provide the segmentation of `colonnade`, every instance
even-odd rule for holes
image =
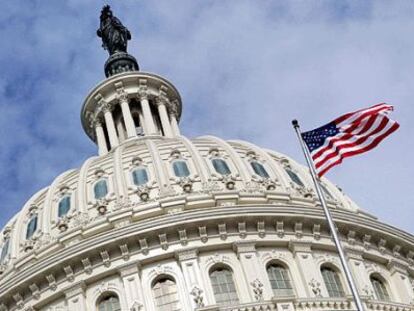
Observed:
[[[107,103],[102,97],[97,105],[101,109],[94,121],[94,128],[99,151],[99,155],[103,155],[120,144],[120,134],[114,120],[113,109],[119,104],[121,109],[123,126],[125,127],[127,139],[138,136],[135,122],[131,110],[131,99],[125,91],[120,91],[117,95],[115,100]],[[139,121],[145,135],[161,135],[167,137],[174,137],[180,135],[178,124],[178,120],[177,102],[171,102],[164,94],[154,97],[154,100],[150,103],[149,96],[147,91],[140,91],[136,94],[135,98],[139,104]],[[156,118],[150,105],[154,104],[161,124],[159,126],[154,118]]]

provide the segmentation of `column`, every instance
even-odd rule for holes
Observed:
[[[172,101],[169,108],[170,112],[170,121],[173,133],[175,136],[179,136],[180,135],[180,131],[178,125],[178,101],[176,100]]]
[[[138,111],[139,123],[142,129],[144,134],[149,132],[147,131],[149,130],[147,130],[145,121],[143,115],[142,110],[140,110]]]
[[[165,136],[168,137],[173,137],[172,129],[171,126],[167,111],[166,104],[166,99],[163,97],[157,97],[156,102],[163,130]]]
[[[408,268],[405,264],[401,262],[394,259],[391,259],[388,264],[388,268],[391,274],[391,279],[388,283],[391,290],[390,296],[396,300],[403,303],[408,304],[412,303],[412,293],[413,289],[407,272]]]
[[[119,95],[119,99],[122,111],[123,117],[128,138],[136,136],[135,124],[134,123],[129,105],[128,97],[127,93],[122,93]]]
[[[141,311],[145,310],[144,303],[144,299],[142,294],[143,292],[141,281],[139,274],[139,269],[136,263],[131,265],[124,267],[119,270],[120,275],[122,279],[125,291],[125,296],[128,308],[128,310],[135,311]]]
[[[320,276],[321,274],[319,268],[316,264],[314,259],[312,253],[310,242],[291,241],[289,244],[289,247],[292,252],[301,275],[302,279],[301,285],[303,284],[307,297],[313,298],[323,296],[328,297],[323,281]],[[302,297],[301,293],[297,293]]]
[[[211,304],[212,302],[206,302],[205,286],[203,283],[203,281],[198,261],[198,249],[190,249],[180,252],[176,252],[176,256],[181,266],[187,289],[187,291],[190,295],[191,305],[193,310],[199,307]]]
[[[98,150],[99,155],[103,155],[107,153],[108,151],[108,149],[106,141],[102,123],[100,119],[97,119],[94,124],[95,128],[96,137],[98,146]]]
[[[249,241],[239,241],[235,242],[233,247],[237,254],[239,260],[241,264],[246,281],[249,289],[250,301],[265,300],[270,300],[272,297],[272,291],[267,280],[264,269],[258,259],[255,246],[255,242]],[[263,292],[261,297],[255,297],[257,294],[253,291],[258,288],[262,288]]]
[[[84,291],[86,286],[85,286],[84,282],[80,282],[71,288],[65,291],[65,295],[67,302],[68,310],[85,311],[87,311],[86,306],[85,295]]]
[[[111,149],[117,146],[118,146],[119,143],[115,126],[111,110],[111,106],[107,103],[103,108],[104,116],[107,129],[109,138],[110,144]]]
[[[144,128],[148,131],[144,134],[150,135],[157,134],[155,124],[148,99],[148,95],[146,91],[140,91],[139,94],[139,98],[143,115],[145,125]]]
[[[372,294],[372,287],[368,275],[367,275],[363,257],[362,256],[363,251],[362,247],[356,246],[351,247],[347,247],[346,252],[350,268],[360,295],[368,297]]]

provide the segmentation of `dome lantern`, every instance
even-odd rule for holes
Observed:
[[[131,37],[130,31],[113,15],[108,5],[102,9],[100,27],[97,32],[98,36],[102,38],[103,46],[108,51],[110,56],[105,64],[105,72],[107,79],[102,82],[90,92],[85,101],[81,113],[81,119],[83,127],[88,136],[98,145],[99,155],[103,155],[112,150],[125,140],[142,136],[155,136],[174,137],[180,135],[178,124],[181,114],[182,106],[180,94],[171,82],[155,74],[140,72],[136,60],[127,53],[127,42]]]

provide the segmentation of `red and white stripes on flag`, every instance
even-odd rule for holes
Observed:
[[[348,113],[321,127],[311,131],[302,133],[302,137],[309,149],[317,172],[320,177],[326,173],[330,168],[341,163],[344,158],[359,154],[370,150],[375,147],[386,137],[395,131],[399,128],[399,124],[395,121],[388,118],[388,114],[393,110],[393,106],[382,103],[366,109],[362,109],[354,112]]]

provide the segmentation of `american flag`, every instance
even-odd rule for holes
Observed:
[[[393,106],[382,103],[371,107],[346,114],[325,125],[314,130],[302,133],[302,137],[306,144],[310,152],[317,172],[320,177],[326,173],[330,168],[341,163],[344,158],[359,154],[370,150],[375,147],[386,137],[395,131],[399,128],[399,124],[395,121],[388,118],[387,114],[393,111]]]

